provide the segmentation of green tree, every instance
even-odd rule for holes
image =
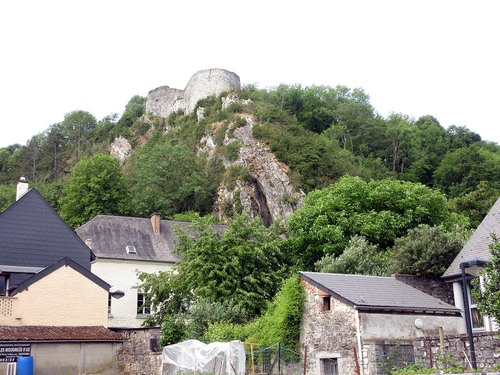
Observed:
[[[80,110],[76,110],[78,111],[73,111],[65,115],[62,125],[63,130],[70,140],[76,144],[76,159],[80,160],[82,149],[82,140],[84,139],[84,135],[92,130],[97,125],[97,121],[93,115],[88,112]]]
[[[410,229],[406,235],[395,240],[395,244],[390,257],[391,261],[391,273],[398,273],[427,276],[441,276],[456,256],[470,236],[471,232],[461,227],[454,228],[451,232],[440,226],[419,225],[418,227]]]
[[[451,148],[455,149],[467,147],[473,144],[481,141],[481,136],[478,134],[468,129],[464,126],[451,125],[451,126],[447,128],[447,131],[450,136],[451,142]]]
[[[346,248],[338,258],[332,254],[325,255],[322,259],[315,263],[315,267],[318,272],[351,274],[372,275],[386,275],[388,266],[385,254],[381,252],[378,246],[369,244],[366,239],[360,236],[354,236],[349,241]]]
[[[230,324],[241,324],[249,320],[248,314],[244,312],[240,306],[232,300],[228,300],[220,302],[215,302],[204,299],[198,299],[191,304],[188,311],[184,314],[179,316],[178,320],[184,324],[183,335],[185,339],[196,339],[201,341],[205,341],[205,334],[211,324],[221,323]]]
[[[493,189],[500,189],[500,149],[492,151],[478,144],[475,144],[469,147],[461,148],[446,154],[436,171],[434,176],[435,186],[443,191],[451,197],[457,197],[471,192],[477,189],[481,181],[487,181]]]
[[[228,227],[214,226],[208,217],[199,219],[192,224],[187,231],[177,230],[178,242],[175,249],[182,259],[174,266],[173,272],[160,272],[155,274],[139,273],[140,289],[147,291],[148,302],[154,307],[154,314],[146,323],[150,325],[162,325],[163,333],[169,343],[188,338],[202,339],[210,323],[222,322],[236,324],[248,321],[251,317],[261,314],[267,308],[267,303],[275,294],[286,272],[279,246],[280,240],[276,232],[264,227],[258,219],[250,220],[245,214],[235,219]]]
[[[481,222],[500,195],[500,188],[493,188],[491,183],[481,181],[478,185],[476,190],[453,199],[450,202],[452,205],[454,211],[468,217],[470,221],[471,227],[475,228],[478,227]]]
[[[404,173],[410,164],[411,136],[411,122],[408,116],[394,113],[388,117],[386,131],[387,137],[390,142],[389,149],[387,152],[388,157],[387,161],[391,163],[391,171],[399,173]]]
[[[131,127],[137,118],[141,117],[146,111],[146,98],[138,95],[134,95],[129,101],[125,107],[124,113],[118,121],[118,126],[123,127]]]
[[[16,194],[16,186],[12,184],[6,185],[1,184],[3,185],[0,185],[0,213],[2,212],[12,204],[15,202]]]
[[[279,239],[273,230],[262,226],[259,217],[251,220],[245,215],[241,215],[228,225],[222,234],[217,232],[207,220],[201,220],[193,223],[192,230],[199,233],[196,237],[182,232],[178,232],[178,244],[175,251],[181,255],[181,260],[176,267],[183,280],[185,290],[192,291],[194,296],[214,302],[222,302],[231,300],[240,307],[248,314],[259,314],[265,309],[267,301],[276,293],[279,284],[282,280],[282,274],[285,270],[279,244]]]
[[[40,158],[40,154],[42,149],[44,145],[45,139],[46,139],[43,133],[39,133],[31,138],[27,143],[26,147],[24,148],[26,152],[25,153],[27,157],[27,161],[28,167],[30,171],[29,177],[31,181],[36,181],[38,176],[37,175],[37,170],[40,168],[38,164]]]
[[[483,313],[495,319],[496,322],[500,322],[500,241],[496,236],[492,236],[493,241],[490,245],[491,256],[490,260],[486,263],[483,274],[485,280],[482,291],[477,287],[473,289],[474,296],[476,299],[479,310]],[[476,281],[476,287],[478,284],[477,279]]]
[[[181,275],[174,271],[161,271],[154,273],[138,272],[138,278],[141,284],[137,287],[141,290],[146,291],[146,303],[153,307],[153,314],[145,321],[145,325],[150,326],[160,326],[167,320],[173,321],[177,316],[186,312],[193,297],[191,292],[185,289]],[[177,337],[183,336],[184,329],[179,324],[175,328],[177,332],[170,335]]]
[[[369,243],[379,246],[381,250],[392,246],[395,239],[405,234],[407,230],[420,224],[437,225],[466,219],[452,214],[445,196],[440,192],[429,188],[421,184],[388,179],[366,182],[358,177],[343,177],[336,183],[324,189],[311,192],[306,196],[302,205],[289,219],[290,238],[288,242],[297,263],[305,269],[313,269],[313,264],[327,254],[341,255],[352,236],[359,235],[365,237]]]
[[[210,211],[215,192],[215,188],[209,180],[205,178],[202,162],[193,151],[183,145],[159,144],[143,148],[132,162],[130,168],[130,178],[133,212],[139,216],[146,216],[154,212],[160,212],[163,216],[168,217],[176,213],[188,211],[197,211],[201,213],[206,213]]]
[[[0,149],[0,183],[14,183],[22,174],[18,172],[21,161],[21,146],[17,144]]]
[[[60,203],[61,205],[60,214],[69,226],[75,227],[84,223],[99,214],[123,214],[127,212],[128,202],[128,195],[120,165],[116,158],[103,154],[97,154],[92,157],[83,159],[76,165],[71,174],[67,183],[64,188]]]
[[[446,131],[433,116],[427,115],[419,118],[411,127],[411,144],[410,159],[411,163],[404,174],[404,179],[415,182],[420,182],[428,186],[432,186],[433,182],[433,175],[450,146],[449,145],[450,142],[449,135]]]
[[[45,159],[50,161],[48,165],[49,174],[52,181],[58,180],[60,177],[66,165],[67,159],[67,140],[64,134],[63,128],[61,123],[57,123],[50,126],[46,131],[46,143],[43,151]]]

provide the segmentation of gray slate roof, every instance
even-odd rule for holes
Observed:
[[[468,261],[477,258],[488,261],[491,257],[491,253],[488,245],[492,242],[491,234],[494,233],[500,238],[500,197],[493,206],[454,260],[443,274],[442,278],[455,278],[461,275],[460,264],[464,261]]]
[[[307,272],[300,272],[301,278],[341,301],[356,308],[361,311],[421,313],[426,314],[459,314],[460,310],[440,300],[418,290],[392,277],[369,276],[325,273]]]
[[[0,266],[16,266],[44,268],[49,266],[63,258],[68,257],[86,269],[90,271],[90,263],[93,255],[89,248],[85,245],[75,233],[61,218],[35,189],[29,189],[21,198],[0,214]]]
[[[191,223],[187,222],[164,220],[160,220],[160,234],[154,234],[151,220],[147,218],[128,217],[108,215],[98,215],[80,227],[76,229],[76,233],[84,242],[88,239],[92,240],[92,250],[97,258],[162,262],[173,263],[179,261],[179,256],[173,253],[175,242],[174,227],[180,227],[183,231],[187,231]],[[126,246],[135,246],[137,254],[128,254],[126,250]],[[225,226],[214,226],[216,231],[221,232]]]

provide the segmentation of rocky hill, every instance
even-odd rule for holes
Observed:
[[[216,200],[214,204],[214,212],[221,221],[226,221],[231,214],[245,210],[252,216],[261,217],[263,224],[268,225],[279,219],[287,219],[300,203],[305,194],[293,187],[288,176],[289,167],[278,160],[271,150],[266,144],[255,139],[253,132],[254,119],[252,114],[238,114],[239,121],[230,123],[226,126],[222,144],[218,146],[214,140],[214,135],[221,127],[220,121],[208,125],[208,130],[199,141],[197,149],[199,155],[206,155],[209,159],[223,155],[219,148],[237,144],[237,154],[230,159],[222,156],[224,168],[228,169],[236,167],[242,168],[249,173],[231,180],[223,179],[218,187]],[[162,86],[150,91],[147,98],[146,109],[148,113],[166,119],[176,111],[189,116],[196,107],[197,122],[204,121],[205,106],[195,106],[200,100],[226,92],[228,96],[222,97],[222,109],[227,109],[230,105],[238,104],[243,106],[251,104],[251,100],[239,100],[240,80],[236,74],[222,69],[210,69],[198,72],[191,78],[184,90]],[[110,147],[110,153],[123,163],[132,155],[132,145],[124,137],[120,136],[114,139]],[[166,133],[169,129],[168,123],[165,128]]]
[[[444,192],[457,208],[478,224],[500,191],[500,147],[496,144],[482,141],[480,136],[464,127],[452,126],[445,130],[431,114],[415,120],[403,114],[392,114],[387,118],[381,117],[370,103],[369,97],[363,90],[343,87],[283,85],[270,89],[260,89],[251,85],[241,85],[238,74],[222,69],[207,69],[195,73],[183,88],[159,87],[150,91],[146,97],[136,95],[129,100],[121,117],[111,115],[97,121],[91,113],[80,110],[68,113],[62,122],[51,125],[45,132],[35,135],[24,146],[14,145],[0,149],[0,211],[14,201],[13,186],[20,176],[25,176],[57,210],[66,193],[64,189],[76,166],[85,158],[91,159],[99,153],[111,154],[120,162],[125,194],[118,213],[143,217],[159,211],[165,218],[186,215],[184,219],[215,213],[223,222],[245,210],[268,225],[280,219],[287,219],[302,202],[305,194],[330,185],[346,174],[373,180],[391,178],[421,183]]]

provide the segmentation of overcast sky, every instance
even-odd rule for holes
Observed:
[[[146,96],[148,91],[162,85],[183,89],[192,75],[201,69],[222,68],[239,74],[242,84],[256,84],[261,88],[274,87],[281,83],[289,84],[361,87],[368,94],[375,109],[385,117],[391,112],[399,112],[415,118],[427,114],[434,115],[445,128],[451,125],[465,126],[485,139],[500,143],[499,91],[500,87],[500,1],[395,0],[261,1],[196,1],[192,0],[166,1],[90,0],[80,1],[26,0],[0,2],[0,148],[15,143],[24,144],[32,136],[63,120],[65,114],[74,110],[86,110],[99,119],[113,113],[121,114],[130,97],[137,95]]]

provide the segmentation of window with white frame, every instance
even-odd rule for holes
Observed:
[[[320,361],[321,371],[321,375],[337,375],[339,374],[338,367],[338,359],[336,358],[321,358]]]
[[[470,316],[472,328],[474,330],[480,331],[484,330],[484,321],[482,313],[479,310],[476,302],[472,292],[475,287],[469,280],[468,285],[468,292],[469,304]]]
[[[151,311],[150,307],[146,303],[146,294],[141,292],[138,292],[137,297],[137,314],[142,315],[150,315]]]

